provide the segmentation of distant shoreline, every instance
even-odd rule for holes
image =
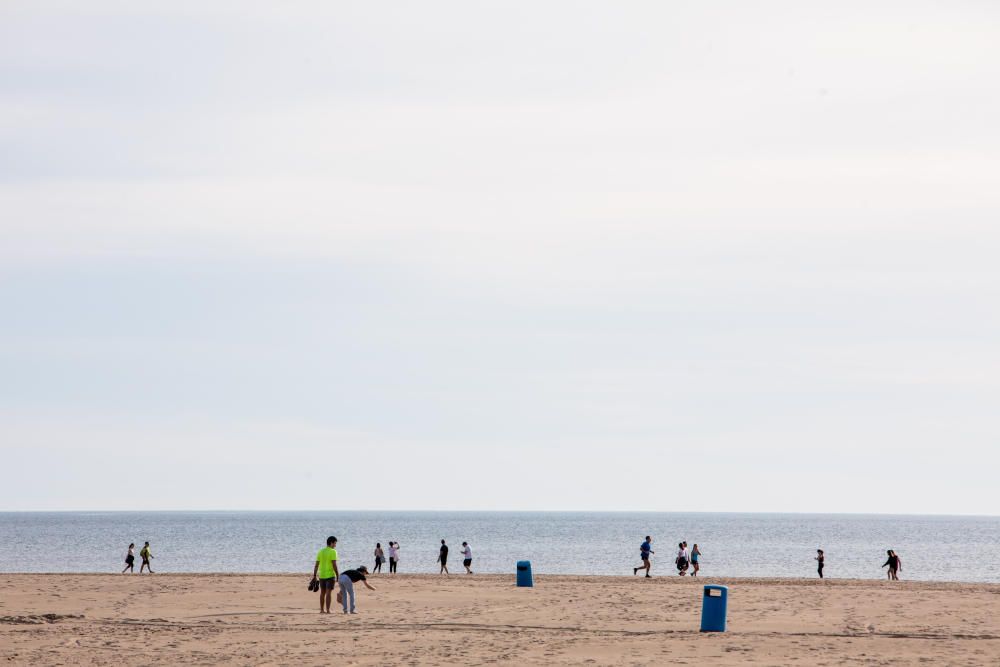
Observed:
[[[57,514],[111,514],[132,516],[153,514],[157,515],[170,514],[295,514],[318,515],[379,514],[422,515],[430,514],[457,515],[574,515],[657,516],[756,517],[850,517],[972,519],[1000,519],[1000,515],[972,513],[967,514],[939,513],[819,512],[664,510],[571,510],[559,509],[555,510],[453,509],[345,509],[327,510],[305,509],[159,509],[137,510],[103,509],[0,509],[0,515]]]
[[[953,589],[957,587],[969,587],[994,589],[1000,594],[1000,583],[961,580],[951,581],[903,580],[892,582],[884,578],[846,578],[828,577],[824,579],[804,577],[716,577],[704,575],[693,578],[689,576],[663,575],[653,576],[651,580],[627,574],[582,575],[572,574],[541,574],[536,572],[533,577],[537,585],[546,582],[590,582],[613,581],[618,585],[622,580],[635,581],[637,585],[664,584],[690,586],[709,584],[738,585],[813,586],[867,586],[876,585],[890,589],[901,588]],[[234,578],[268,578],[300,579],[304,582],[308,581],[311,573],[266,572],[158,572],[152,575],[126,574],[102,572],[0,572],[0,578],[51,577],[75,577],[146,580],[191,578],[208,579],[221,577]],[[515,573],[509,574],[489,573],[470,575],[453,573],[449,576],[425,573],[373,574],[371,581],[408,580],[434,582],[470,582],[481,581],[496,582],[509,581],[513,587],[515,580]]]

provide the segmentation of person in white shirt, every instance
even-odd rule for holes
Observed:
[[[464,557],[463,564],[468,574],[473,574],[471,569],[472,559],[472,551],[470,547],[467,542],[463,542],[462,545],[463,548],[462,551]]]
[[[390,573],[396,573],[398,559],[399,553],[399,548],[398,543],[390,542],[389,545],[389,557]]]
[[[677,567],[679,576],[685,576],[689,563],[688,555],[688,551],[684,542],[679,543],[679,549],[676,560]]]

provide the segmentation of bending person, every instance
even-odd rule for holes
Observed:
[[[368,583],[365,575],[369,573],[365,566],[359,566],[358,568],[341,573],[339,577],[340,590],[337,597],[342,604],[344,613],[348,613],[348,596],[350,599],[350,609],[349,613],[355,614],[355,596],[353,583],[360,581],[370,590],[374,591],[377,590]]]

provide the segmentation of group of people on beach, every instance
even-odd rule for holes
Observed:
[[[399,543],[391,540],[388,544],[388,553],[389,571],[391,574],[396,573],[399,559],[400,549]],[[382,572],[382,565],[386,562],[385,553],[380,543],[376,543],[374,552],[375,562],[372,572]]]
[[[140,568],[140,575],[145,570],[152,574],[151,564],[150,562],[153,557],[150,550],[150,543],[146,541],[139,554],[142,560]],[[125,566],[121,573],[123,574],[127,572],[134,573],[135,547],[135,543],[130,543],[125,556]]]
[[[342,605],[344,613],[356,613],[354,584],[360,582],[371,591],[376,589],[368,583],[367,575],[382,571],[386,555],[380,543],[376,543],[374,551],[375,564],[371,572],[363,565],[340,572],[336,547],[338,539],[334,536],[329,536],[325,547],[321,548],[317,554],[309,587],[309,591],[318,591],[320,595],[320,613],[330,613],[335,586],[340,587],[336,594],[336,602]],[[389,574],[396,574],[400,553],[400,544],[391,540],[388,544]],[[445,539],[442,539],[437,562],[440,564],[440,573],[449,574],[447,567],[449,548]],[[463,563],[467,574],[472,574],[472,550],[467,542],[462,542]]]
[[[687,542],[683,541],[678,544],[678,550],[675,561],[679,576],[685,576],[690,568],[692,569],[691,576],[697,576],[700,569],[700,562],[701,551],[696,543],[689,552]],[[650,579],[651,561],[651,555],[655,554],[652,548],[652,537],[648,535],[640,546],[640,556],[642,564],[633,568],[634,576],[640,570],[645,570],[645,576]]]
[[[882,566],[883,568],[888,566],[887,578],[892,581],[898,581],[898,574],[902,569],[901,560],[894,550],[887,550],[888,559]],[[822,549],[817,549],[817,555],[815,559],[817,562],[817,570],[819,578],[824,579],[825,554]]]
[[[339,584],[339,590],[336,594],[336,601],[342,605],[343,613],[356,614],[354,583],[362,582],[370,590],[377,590],[367,582],[368,569],[363,565],[340,572],[338,565],[338,555],[336,550],[337,540],[336,536],[329,536],[326,541],[326,546],[319,550],[317,554],[309,587],[309,591],[320,591],[320,613],[329,614],[332,602],[334,587]]]
[[[440,566],[439,574],[451,575],[447,567],[447,561],[449,552],[449,548],[446,543],[446,539],[441,539],[441,545],[439,550],[439,554],[437,562]],[[471,569],[472,561],[472,551],[468,543],[463,541],[462,545],[463,565],[468,575],[474,574]]]
[[[353,584],[362,581],[370,590],[376,590],[365,580],[369,570],[363,565],[340,574],[337,564],[336,537],[330,536],[325,547],[317,554],[310,590],[320,590],[320,610],[329,613],[334,583],[340,583],[340,590],[336,596],[338,603],[342,603],[345,613],[348,613],[348,597],[350,601],[350,613],[354,613],[355,603]],[[691,568],[690,577],[698,576],[701,552],[697,543],[689,550],[687,541],[681,541],[674,561],[679,576],[685,576]],[[633,568],[633,575],[644,569],[646,578],[651,578],[651,556],[656,553],[652,548],[653,537],[647,535],[640,546],[641,564]],[[902,559],[891,548],[882,567],[888,567],[887,578],[896,582],[902,569]],[[388,546],[389,573],[396,574],[400,557],[400,546],[398,541],[389,541]],[[439,574],[450,574],[447,567],[449,548],[445,539],[441,539],[437,562],[440,566]],[[141,559],[140,574],[147,570],[152,575],[150,542],[146,541],[139,553]],[[462,545],[463,565],[467,574],[472,574],[472,550],[468,543],[463,540]],[[134,573],[135,543],[130,543],[125,556],[125,566],[121,573]],[[372,572],[381,572],[386,559],[381,543],[376,543],[374,552],[375,562]],[[824,578],[825,554],[822,549],[817,549],[816,561],[819,578]]]
[[[395,541],[389,541],[388,548],[389,574],[396,573],[400,555],[400,544]],[[440,567],[439,574],[450,574],[447,565],[449,549],[445,539],[441,539],[441,543],[437,563]],[[381,543],[376,543],[374,553],[375,562],[372,572],[381,572],[386,559]],[[473,574],[471,569],[472,561],[472,550],[468,543],[463,541],[462,546],[463,564],[467,574]]]

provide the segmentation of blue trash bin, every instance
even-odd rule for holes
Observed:
[[[705,585],[704,589],[701,628],[701,632],[726,632],[726,624],[728,593],[728,587],[717,585]]]
[[[533,587],[533,582],[531,565],[530,561],[525,560],[523,561],[518,561],[516,566],[517,574],[517,587]]]

